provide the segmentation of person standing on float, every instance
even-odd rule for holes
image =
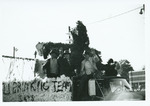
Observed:
[[[54,78],[58,77],[58,72],[59,74],[58,69],[58,63],[57,58],[59,54],[57,50],[55,49],[54,49],[50,51],[51,58],[47,60],[46,64],[44,64],[43,68],[44,72],[45,70],[48,78],[51,78],[56,77]]]
[[[84,51],[83,55],[85,59],[82,61],[81,66],[81,74],[80,72],[81,79],[79,85],[78,99],[80,100],[89,99],[86,97],[90,96],[88,94],[88,83],[89,79],[93,78],[94,72],[97,70],[96,63],[95,63],[91,54],[90,51]]]
[[[111,58],[110,58],[105,66],[105,76],[117,76],[118,73],[116,69],[114,68],[116,68],[116,64],[115,64],[113,59]]]
[[[75,76],[75,73],[70,60],[71,58],[70,59],[71,52],[69,50],[65,50],[63,54],[63,59],[62,59],[60,63],[59,61],[60,64],[59,65],[60,75],[64,75],[71,78],[74,74]]]

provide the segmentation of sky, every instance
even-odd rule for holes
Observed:
[[[16,53],[16,57],[23,57],[34,58],[34,51],[36,50],[35,45],[39,42],[57,42],[68,43],[68,35],[65,33],[68,33],[68,25],[72,28],[76,27],[76,22],[79,20],[83,22],[87,29],[87,33],[89,37],[90,41],[90,45],[89,46],[101,51],[102,60],[105,65],[109,58],[113,58],[116,62],[122,59],[128,59],[135,71],[136,70],[141,70],[145,63],[145,14],[140,15],[139,13],[141,8],[142,8],[143,2],[135,2],[128,0],[121,2],[117,1],[113,2],[109,2],[104,0],[81,0],[35,0],[1,0],[0,7],[0,31],[2,47],[1,54],[6,55],[13,56],[13,49],[14,45],[18,50]],[[124,14],[113,18],[109,18],[123,13],[126,13]],[[38,56],[39,59],[42,59],[42,57]],[[133,9],[135,11],[129,11]]]

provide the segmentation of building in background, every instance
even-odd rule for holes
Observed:
[[[145,70],[141,70],[143,71],[130,71],[129,74],[129,82],[134,92],[135,91],[145,91]]]

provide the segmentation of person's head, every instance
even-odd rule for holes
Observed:
[[[111,65],[113,63],[114,63],[113,59],[111,58],[110,58],[107,63]]]
[[[59,49],[59,54],[63,54],[63,48],[61,46]]]
[[[89,59],[90,55],[91,57],[91,52],[89,51],[85,51],[84,50],[83,55],[85,59]]]
[[[91,49],[91,53],[92,55],[96,55],[96,51],[93,49]]]
[[[63,56],[64,58],[69,59],[70,59],[71,52],[69,50],[65,50]]]
[[[51,58],[57,58],[58,56],[58,51],[55,49],[54,49],[50,51]]]
[[[116,67],[117,71],[118,70],[121,68],[119,62],[115,61],[114,63]]]

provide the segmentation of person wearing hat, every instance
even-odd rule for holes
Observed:
[[[51,58],[47,60],[46,64],[43,65],[43,70],[46,71],[47,77],[49,78],[51,78],[55,77],[55,79],[58,75],[58,63],[57,58],[59,53],[58,52],[56,49],[54,49],[50,51]]]
[[[116,66],[113,59],[111,58],[110,58],[105,66],[105,76],[117,76],[117,74],[118,74],[116,69],[115,68]]]
[[[81,64],[81,71],[80,76],[81,74],[81,79],[79,83],[79,87],[78,98],[80,100],[87,99],[88,95],[89,97],[88,92],[88,83],[89,79],[93,78],[93,75],[94,73],[97,69],[96,64],[93,60],[93,59],[92,55],[90,51],[84,51],[83,53],[84,59]]]
[[[63,54],[63,58],[60,62],[59,60],[59,71],[60,71],[59,73],[60,75],[64,75],[68,77],[72,77],[74,75],[74,71],[72,65],[70,61],[70,57],[71,53],[69,50],[65,50]]]

